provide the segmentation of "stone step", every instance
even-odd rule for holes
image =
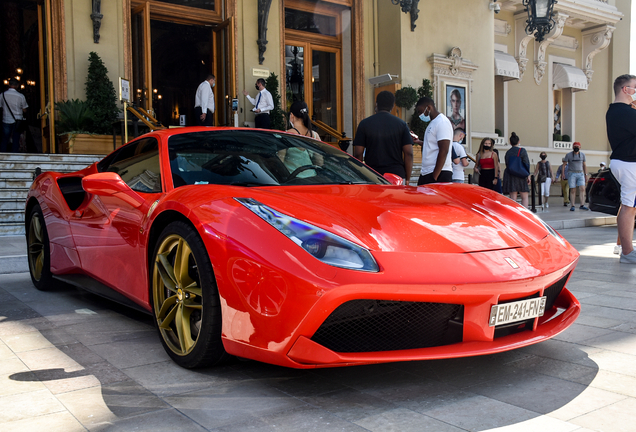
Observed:
[[[23,211],[25,207],[25,198],[0,198],[0,211],[11,210],[19,210]]]
[[[90,164],[101,159],[105,156],[97,155],[79,155],[57,154],[34,154],[12,153],[0,153],[0,164],[5,161],[23,161],[35,163],[46,162],[58,162],[83,163]]]
[[[0,214],[0,223],[6,223],[23,222],[25,217],[23,210],[3,210]]]
[[[43,172],[47,171],[62,172],[71,172],[80,170],[90,165],[90,163],[78,162],[80,163],[69,163],[65,162],[61,163],[49,162],[43,162],[33,163],[22,161],[5,161],[0,163],[0,167],[4,170],[29,171],[33,172],[38,166]]]
[[[29,188],[4,188],[0,190],[0,199],[20,199],[25,200],[29,190]]]
[[[25,235],[25,230],[24,223],[20,222],[14,222],[10,223],[0,223],[0,236],[21,235]]]
[[[1,169],[0,167],[0,180],[5,179],[27,179],[32,180],[33,178],[34,170],[19,170]]]
[[[8,178],[6,179],[0,178],[0,190],[8,188],[30,188],[33,181],[32,179],[16,179]]]

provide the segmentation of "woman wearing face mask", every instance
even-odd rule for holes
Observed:
[[[547,161],[547,155],[545,152],[541,152],[540,157],[541,160],[537,163],[535,170],[534,175],[537,180],[537,183],[540,195],[543,197],[543,204],[545,208],[549,208],[548,202],[551,183],[555,180],[549,161]]]
[[[317,132],[312,130],[311,119],[308,114],[308,108],[305,102],[297,101],[292,104],[289,115],[289,121],[292,128],[287,130],[288,133],[298,134],[320,140],[320,137]]]
[[[503,194],[510,194],[510,198],[516,202],[518,192],[521,194],[521,202],[524,207],[528,207],[528,196],[530,179],[530,175],[520,177],[512,173],[508,167],[511,163],[512,158],[516,157],[521,159],[521,163],[529,173],[530,164],[527,152],[525,149],[520,147],[520,139],[513,131],[509,140],[511,147],[506,153],[505,158],[506,165],[507,167],[504,172],[503,183]]]
[[[292,147],[278,151],[278,156],[290,173],[303,166],[316,165],[322,166],[323,162],[322,155],[312,152],[312,155],[306,148],[300,147]],[[311,120],[308,114],[308,109],[306,103],[301,101],[297,101],[292,104],[289,116],[291,129],[287,130],[288,133],[301,135],[313,138],[313,139],[320,140],[319,134],[311,129]],[[316,175],[316,171],[311,168],[300,173],[297,177],[302,178],[312,177]]]
[[[484,138],[481,142],[477,156],[477,164],[476,169],[479,174],[479,186],[487,188],[498,192],[497,182],[498,184],[499,170],[499,161],[497,153],[493,151],[493,140],[490,138]]]

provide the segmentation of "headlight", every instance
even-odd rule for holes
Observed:
[[[565,241],[556,230],[555,230],[548,224],[544,221],[542,219],[538,218],[541,222],[543,225],[554,238],[558,240],[561,245],[565,247],[566,245]]]
[[[279,212],[251,198],[234,198],[240,203],[278,230],[314,257],[327,264],[337,267],[348,269],[371,272],[379,272],[379,267],[371,254],[368,250],[334,234]]]

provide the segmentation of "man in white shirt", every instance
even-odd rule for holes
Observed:
[[[456,128],[454,131],[454,136],[452,146],[452,168],[453,172],[452,179],[452,183],[464,183],[465,175],[464,168],[469,165],[464,147],[461,143],[463,140],[466,132],[461,128]]]
[[[418,180],[418,186],[431,183],[448,182],[452,181],[451,143],[453,139],[454,131],[452,124],[448,118],[437,110],[433,100],[427,97],[423,97],[416,103],[416,111],[423,122],[430,122],[426,130],[422,146],[422,155],[421,174]]]
[[[12,141],[12,152],[16,153],[19,152],[20,142],[20,134],[18,126],[18,122],[24,119],[24,114],[28,106],[26,99],[23,95],[16,90],[20,83],[14,78],[9,79],[9,89],[0,96],[0,107],[3,113],[2,117],[3,127],[3,132],[2,139],[0,143],[0,152],[6,152],[8,149],[9,138],[11,137]]]
[[[257,81],[255,86],[259,93],[256,99],[252,98],[245,89],[243,93],[254,106],[252,110],[255,114],[255,124],[256,128],[269,129],[271,128],[270,111],[274,109],[274,104],[272,95],[265,87],[265,80],[260,77]]]
[[[212,90],[215,85],[215,76],[211,74],[198,86],[195,97],[195,116],[197,121],[197,125],[204,126],[214,126],[214,120],[215,102],[213,90]]]

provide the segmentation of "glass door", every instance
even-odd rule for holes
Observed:
[[[131,97],[135,105],[140,106],[151,114],[153,100],[151,92],[152,88],[151,57],[150,9],[149,3],[143,3],[132,11],[131,21],[132,35],[133,74],[132,81]]]
[[[340,50],[335,48],[323,47],[311,45],[311,66],[311,104],[310,109],[314,119],[320,121],[337,130],[342,130],[340,110],[341,104],[340,96],[342,93],[340,87],[340,76],[338,72],[340,70]]]
[[[214,44],[213,60],[216,79],[215,94],[216,109],[215,112],[215,125],[220,126],[234,126],[233,113],[231,109],[231,103],[232,99],[237,97],[236,78],[236,73],[234,57],[234,17],[231,17],[218,25],[213,32]]]

